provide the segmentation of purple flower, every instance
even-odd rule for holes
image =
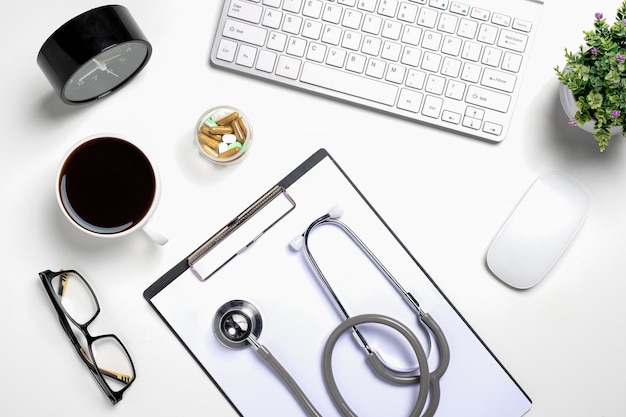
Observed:
[[[612,118],[616,118],[620,117],[621,113],[621,111],[619,110],[613,110],[611,114],[611,115]]]
[[[590,52],[591,52],[592,55],[597,56],[599,52],[599,49],[597,47],[593,47]]]
[[[603,18],[603,14],[600,12],[596,12],[595,15],[596,20],[601,20]]]
[[[624,62],[626,59],[626,57],[624,55],[618,54],[616,56],[616,60],[619,62]]]
[[[571,126],[577,126],[577,121],[573,118],[571,118],[568,123],[570,127]]]

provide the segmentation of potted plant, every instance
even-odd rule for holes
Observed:
[[[609,27],[602,13],[595,13],[594,30],[583,31],[585,43],[576,51],[565,49],[566,62],[564,68],[554,67],[560,83],[560,97],[565,110],[570,118],[569,125],[580,126],[593,133],[599,145],[600,151],[604,151],[613,135],[619,133],[626,134],[626,0],[624,0],[617,10],[615,22]],[[575,107],[568,113],[568,102]]]

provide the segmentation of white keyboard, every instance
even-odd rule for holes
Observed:
[[[536,27],[537,5],[524,0],[487,1],[499,9],[480,7],[476,0],[471,3],[442,0],[225,0],[211,54],[211,61],[214,65],[294,87],[332,97],[409,119],[495,142],[503,141],[510,123]],[[514,2],[523,2],[526,15],[521,17],[502,10]]]

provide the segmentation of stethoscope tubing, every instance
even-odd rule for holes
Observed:
[[[263,344],[262,346],[251,334],[248,338],[256,348],[259,355],[279,377],[308,417],[322,417],[322,415],[316,408],[298,384],[291,375]]]
[[[359,417],[349,406],[338,388],[333,372],[332,359],[334,348],[341,335],[347,330],[359,324],[372,323],[376,323],[388,326],[399,332],[410,344],[418,360],[419,367],[423,372],[421,376],[419,393],[409,416],[410,417],[420,417],[428,397],[431,375],[428,369],[428,359],[420,341],[410,329],[402,323],[390,317],[379,314],[364,314],[349,318],[338,325],[328,338],[324,349],[322,365],[325,384],[330,395],[333,399],[338,409],[344,417]],[[372,365],[373,353],[369,353],[368,359]]]

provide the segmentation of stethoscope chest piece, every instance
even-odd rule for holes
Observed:
[[[213,328],[216,338],[225,346],[231,348],[241,348],[250,345],[249,337],[259,338],[262,328],[262,321],[260,311],[251,303],[244,300],[233,300],[226,303],[219,308],[214,317],[213,324]]]

